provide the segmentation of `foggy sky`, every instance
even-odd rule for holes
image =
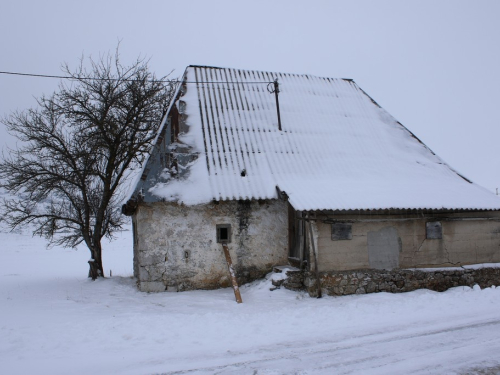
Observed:
[[[150,57],[150,67],[159,77],[173,71],[172,77],[179,77],[189,64],[309,74],[338,78],[351,78],[384,108],[414,133],[435,152],[461,174],[492,191],[500,185],[500,156],[498,144],[500,137],[500,1],[377,1],[291,1],[262,0],[242,1],[110,1],[15,1],[0,0],[0,70],[41,74],[59,75],[62,62],[76,67],[82,55],[95,57],[115,49],[119,40],[123,64],[130,63],[139,56]],[[57,88],[58,80],[0,75],[0,116],[35,105],[34,97],[51,93]],[[6,134],[4,126],[0,124],[0,146],[16,147],[15,141]]]

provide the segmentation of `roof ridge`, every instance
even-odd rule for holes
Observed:
[[[270,74],[275,75],[287,75],[309,77],[313,77],[321,79],[327,79],[342,80],[350,82],[354,82],[354,79],[350,78],[332,77],[320,76],[308,73],[297,73],[281,72],[268,70],[250,69],[246,69],[229,67],[225,67],[204,65],[195,65],[189,64],[186,69],[191,68],[210,69],[231,70],[249,72],[257,72]]]

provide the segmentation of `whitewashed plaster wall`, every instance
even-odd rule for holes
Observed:
[[[216,242],[216,224],[231,224],[231,241],[228,246],[239,283],[244,283],[262,277],[271,270],[273,266],[287,264],[288,240],[287,203],[279,200],[266,200],[264,201],[231,201],[189,206],[166,202],[140,204],[133,218],[134,228],[134,273],[137,278],[139,289],[146,292],[179,291],[198,289],[211,289],[230,286],[230,278],[221,244]]]

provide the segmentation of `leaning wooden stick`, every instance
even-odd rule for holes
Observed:
[[[229,271],[234,291],[235,297],[237,303],[242,303],[242,300],[239,288],[237,281],[232,264],[232,262],[228,248],[226,244],[222,244],[225,256]]]

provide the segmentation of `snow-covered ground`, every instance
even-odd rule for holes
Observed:
[[[270,279],[264,280],[242,287],[243,304],[235,304],[232,289],[175,293],[149,294],[137,292],[132,274],[131,233],[126,231],[105,248],[104,265],[114,276],[93,282],[86,278],[88,253],[84,248],[73,250],[58,248],[46,250],[43,240],[19,233],[0,233],[0,373],[7,374],[348,374],[500,374],[500,288],[485,289],[460,287],[441,293],[424,290],[403,294],[381,294],[313,299],[304,294],[285,290],[269,291]]]

